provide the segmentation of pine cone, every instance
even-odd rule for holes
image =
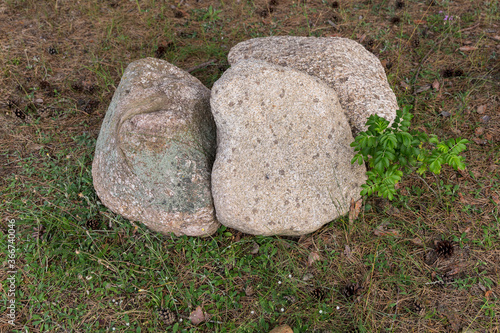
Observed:
[[[49,82],[44,80],[40,81],[40,82],[39,86],[41,90],[50,90],[51,88],[51,86]]]
[[[443,258],[447,258],[453,255],[454,251],[454,246],[453,242],[446,240],[442,240],[444,241],[438,241],[436,245],[435,250],[438,255],[439,256]]]
[[[159,45],[156,51],[155,52],[155,57],[159,59],[163,58],[165,55],[167,51],[167,48],[163,45]]]
[[[422,304],[417,301],[413,301],[411,305],[411,309],[414,313],[421,314],[424,310],[424,308]]]
[[[161,320],[163,320],[164,323],[169,326],[175,323],[177,319],[176,316],[176,314],[169,309],[165,308],[166,309],[161,308],[158,310],[158,314]]]
[[[16,109],[14,112],[14,113],[16,116],[17,117],[23,120],[27,119],[26,118],[26,116],[24,112],[19,109]]]
[[[88,220],[87,219],[86,225],[87,229],[94,230],[98,230],[100,227],[100,221],[96,218],[92,218]]]
[[[445,78],[450,78],[454,76],[454,69],[450,68],[448,68],[444,70],[442,76]]]
[[[396,16],[394,17],[392,17],[391,20],[390,20],[392,24],[396,25],[400,23],[401,23],[401,18]]]
[[[75,82],[71,84],[71,88],[77,92],[80,92],[84,90],[84,88],[81,82]]]
[[[350,283],[345,286],[342,292],[343,295],[347,298],[349,298],[357,294],[357,293],[361,288],[358,283],[354,284]]]
[[[317,289],[312,290],[311,294],[317,301],[321,301],[326,298],[326,293],[324,289],[320,288],[315,288]]]

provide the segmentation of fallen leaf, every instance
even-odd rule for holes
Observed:
[[[44,148],[44,145],[34,144],[29,144],[26,148],[30,151],[40,150],[40,149]]]
[[[425,24],[427,23],[426,20],[417,19],[413,21],[415,22],[413,23],[418,24]]]
[[[359,39],[359,43],[362,43],[366,38],[366,34],[361,35],[357,34],[357,38]]]
[[[498,35],[496,35],[491,38],[497,41],[500,41],[500,36]]]
[[[409,91],[411,88],[406,82],[402,81],[400,81],[400,84],[403,89],[404,87],[404,90]]]
[[[410,240],[413,244],[420,246],[424,245],[423,244],[422,240],[420,238],[416,237]]]
[[[466,52],[467,51],[473,51],[478,49],[477,47],[473,46],[463,46],[458,49],[458,50]]]
[[[435,80],[432,84],[432,88],[435,90],[439,90],[440,85],[438,80]]]
[[[308,281],[314,278],[314,275],[311,273],[307,273],[303,276],[302,280],[304,281]]]
[[[352,253],[350,247],[347,245],[345,245],[344,254],[350,261],[352,258]]]
[[[321,258],[318,252],[313,251],[313,252],[310,253],[308,257],[308,263],[307,261],[308,266],[312,266],[313,263],[319,260],[321,260]]]
[[[451,116],[451,113],[446,111],[442,111],[439,115],[443,117],[447,117]]]
[[[398,208],[391,205],[387,205],[384,210],[388,215],[392,216],[400,214],[400,210]]]
[[[250,253],[256,255],[254,254],[258,254],[260,246],[256,243],[253,243],[252,249],[251,249]]]
[[[276,327],[269,332],[270,333],[293,333],[293,332],[292,328],[288,325],[284,325]]]
[[[246,296],[252,296],[256,293],[255,292],[252,286],[250,285],[245,288],[245,292]]]
[[[490,298],[490,297],[492,294],[493,293],[492,290],[489,290],[485,292],[485,296],[486,298]]]
[[[387,229],[387,231],[383,225],[381,225],[374,230],[374,234],[377,236],[388,236],[401,237],[398,230],[394,229]]]
[[[478,138],[472,138],[472,142],[473,140],[476,144],[480,145],[484,145],[487,144],[487,140],[482,139]]]
[[[493,140],[493,138],[492,134],[488,133],[485,135],[486,140],[491,141]]]
[[[477,136],[478,134],[478,136],[483,134],[484,132],[484,128],[482,127],[477,127],[479,128],[476,128],[475,133]]]
[[[459,227],[460,234],[461,233],[469,233],[471,231],[471,227],[467,227],[464,229]]]
[[[430,89],[431,87],[431,85],[427,85],[429,84],[422,86],[417,89],[416,90],[415,92],[416,94],[424,92]]]
[[[462,270],[462,269],[463,268],[458,265],[454,265],[451,270],[450,269],[447,273],[446,271],[446,276],[451,276],[459,274]]]
[[[459,201],[464,204],[471,205],[476,205],[483,204],[485,200],[481,199],[476,199],[469,197],[464,196],[463,194],[459,192],[458,194],[459,196]]]
[[[477,113],[479,114],[483,114],[486,110],[486,105],[482,105],[477,108]]]
[[[189,12],[186,11],[179,8],[177,8],[177,11],[182,13],[183,15],[183,17],[188,17],[190,16]]]
[[[327,20],[326,22],[336,29],[337,29],[337,25],[332,21],[331,20]]]
[[[207,315],[204,311],[203,313],[201,306],[199,306],[190,314],[189,319],[192,323],[192,324],[196,326],[203,322],[207,320]]]
[[[484,123],[487,123],[491,118],[491,117],[487,115],[483,115],[485,116],[481,117],[481,121]]]
[[[356,201],[352,198],[351,199],[349,214],[349,223],[352,224],[352,222],[358,218],[360,211],[362,203],[362,198]]]

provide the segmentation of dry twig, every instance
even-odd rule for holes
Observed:
[[[202,68],[212,65],[215,61],[214,59],[213,59],[201,64],[188,69],[185,71],[189,72],[189,73]]]

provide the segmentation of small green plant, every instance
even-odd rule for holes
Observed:
[[[465,150],[468,140],[459,138],[440,141],[435,134],[429,136],[425,133],[417,131],[409,131],[410,123],[413,116],[409,113],[411,107],[407,106],[397,111],[395,120],[391,126],[389,121],[377,115],[371,115],[367,121],[368,130],[359,134],[351,145],[357,153],[350,163],[358,162],[361,166],[362,162],[367,162],[370,169],[367,173],[368,179],[362,186],[361,195],[371,195],[375,193],[382,197],[392,200],[397,191],[395,185],[401,180],[403,173],[410,173],[416,170],[421,175],[428,171],[439,175],[442,165],[447,164],[456,169],[465,169],[464,158],[458,155]]]
[[[213,7],[210,5],[205,15],[203,16],[202,20],[204,20],[208,19],[209,22],[215,22],[215,21],[220,19],[221,18],[217,15],[223,11],[221,10],[217,10]]]

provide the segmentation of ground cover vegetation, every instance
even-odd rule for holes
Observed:
[[[451,165],[455,170],[465,171],[466,167],[460,154],[465,150],[468,140],[459,138],[440,141],[435,134],[428,136],[425,132],[415,131],[409,131],[412,115],[408,112],[410,107],[406,106],[396,112],[396,117],[391,125],[388,120],[375,114],[370,116],[366,123],[367,130],[359,133],[351,144],[356,153],[350,163],[358,162],[361,166],[365,161],[369,168],[366,174],[368,178],[366,182],[362,187],[361,195],[371,195],[375,193],[383,198],[393,199],[396,192],[396,187],[403,175],[416,171],[422,176],[427,170],[439,175],[443,164]],[[423,145],[433,147],[428,148]]]
[[[297,332],[498,332],[500,328],[500,266],[499,169],[500,162],[499,61],[500,21],[499,1],[398,0],[320,1],[255,0],[215,1],[106,0],[68,1],[5,0],[0,3],[0,206],[1,310],[7,303],[7,242],[9,221],[16,220],[16,327],[9,326],[4,312],[0,320],[1,332],[265,332],[280,324],[289,324]],[[223,227],[211,238],[164,237],[115,215],[100,204],[92,187],[91,164],[100,124],[125,67],[133,60],[149,56],[164,59],[192,73],[210,88],[228,66],[226,56],[232,45],[250,38],[272,35],[337,36],[355,39],[380,58],[401,106],[412,106],[411,128],[444,140],[462,138],[471,141],[463,153],[467,167],[464,171],[443,165],[439,174],[403,174],[392,201],[374,196],[353,204],[349,216],[333,221],[315,233],[298,238],[249,236]]]

